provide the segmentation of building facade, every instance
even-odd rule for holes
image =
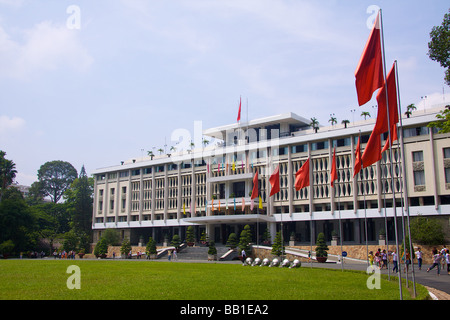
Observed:
[[[360,244],[377,241],[380,230],[385,230],[389,240],[395,239],[394,218],[396,217],[400,230],[407,216],[438,216],[450,221],[450,134],[440,134],[425,125],[434,120],[440,109],[419,112],[401,120],[404,128],[399,128],[399,137],[403,137],[403,151],[400,144],[393,143],[391,159],[390,152],[383,153],[382,160],[353,176],[356,144],[360,136],[362,152],[374,126],[374,120],[324,127],[314,130],[310,127],[310,121],[292,113],[285,114],[204,130],[202,134],[204,146],[175,153],[129,160],[116,166],[96,170],[93,174],[95,179],[93,221],[94,243],[106,228],[118,229],[122,238],[128,237],[134,245],[146,243],[150,235],[160,243],[178,233],[185,240],[186,228],[193,224],[197,241],[203,233],[217,243],[226,243],[230,233],[240,234],[245,225],[250,225],[255,243],[262,243],[269,233],[272,240],[280,229],[286,242],[292,237],[300,245],[314,243],[319,232],[323,232],[329,241],[335,231],[346,244]],[[297,191],[294,186],[295,173],[310,157],[310,186]],[[278,165],[280,174],[280,192],[270,197],[269,177]],[[337,178],[332,189],[330,183],[330,172],[334,148],[336,150]],[[255,172],[258,172],[259,196],[253,203],[250,198]],[[208,139],[216,143],[207,144]]]

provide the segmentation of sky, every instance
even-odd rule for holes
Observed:
[[[433,26],[440,25],[449,8],[447,1],[375,1],[227,0],[91,0],[0,0],[0,147],[16,165],[18,183],[28,185],[37,180],[37,171],[46,161],[61,160],[69,162],[79,171],[84,164],[88,174],[94,170],[146,155],[147,151],[172,146],[177,142],[170,140],[175,129],[183,129],[194,133],[194,121],[201,121],[202,129],[235,123],[240,96],[243,104],[242,121],[279,114],[293,112],[307,119],[316,117],[321,125],[329,125],[330,114],[334,114],[339,123],[343,120],[361,120],[360,113],[368,110],[375,118],[374,99],[362,107],[358,106],[354,81],[354,73],[374,20],[376,7],[382,8],[386,63],[388,71],[394,60],[398,61],[400,95],[403,108],[414,102],[419,109],[450,99],[450,88],[444,84],[444,68],[427,57],[429,34]]]

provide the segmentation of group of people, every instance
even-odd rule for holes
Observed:
[[[395,250],[387,252],[384,250],[378,249],[375,254],[370,250],[368,257],[370,265],[379,267],[381,269],[388,268],[388,257],[392,255],[393,268],[393,272],[398,273],[398,256]],[[447,265],[447,272],[450,276],[450,257],[449,250],[444,245],[441,250],[437,250],[435,247],[432,251],[433,258],[433,262],[431,266],[427,268],[427,272],[437,267],[437,274],[440,275],[441,265],[443,270],[446,263]],[[409,265],[411,265],[411,258],[410,254],[407,249],[402,255],[401,259],[404,264],[404,271],[407,272],[409,271]],[[423,253],[419,247],[415,254],[416,259],[417,257],[418,267],[420,271],[422,267],[423,257]]]
[[[56,251],[56,249],[53,253],[53,255],[54,259],[58,259],[56,258],[63,259],[75,259],[76,252],[72,250],[68,252],[64,251],[66,250],[60,251]]]
[[[443,270],[446,263],[447,265],[447,272],[450,276],[450,259],[449,248],[448,250],[445,246],[440,250],[438,251],[435,247],[432,252],[433,256],[433,264],[427,269],[427,273],[428,272],[436,267],[437,267],[437,274],[440,275],[441,265],[442,263],[442,268]]]

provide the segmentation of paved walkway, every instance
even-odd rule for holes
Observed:
[[[424,285],[424,286],[433,288],[443,292],[447,294],[450,300],[450,275],[448,275],[446,265],[443,271],[441,267],[440,275],[437,274],[437,269],[435,268],[428,272],[426,271],[429,265],[423,265],[421,270],[418,270],[418,266],[416,264],[414,267],[414,272],[415,282]],[[314,262],[312,263],[302,263],[302,267],[317,267],[337,269],[343,269],[367,271],[367,263],[351,262],[348,263],[344,261],[344,265],[339,264],[335,263],[328,263],[322,264]],[[387,275],[397,276],[399,275],[392,272],[392,264],[390,264],[391,269],[389,273],[387,269],[381,269],[381,273]],[[408,276],[408,280],[412,281],[413,279],[412,269],[410,265]],[[406,274],[402,265],[401,275],[402,279],[406,279]]]

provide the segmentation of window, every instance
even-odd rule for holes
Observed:
[[[450,159],[450,148],[444,148],[443,151],[444,155],[444,159]]]
[[[423,161],[423,151],[415,151],[417,152],[412,152],[413,160],[413,162],[419,162]]]
[[[445,168],[445,181],[446,183],[450,183],[450,168]]]
[[[414,171],[414,185],[417,186],[423,186],[425,185],[425,181],[424,172],[423,170],[421,171]]]

